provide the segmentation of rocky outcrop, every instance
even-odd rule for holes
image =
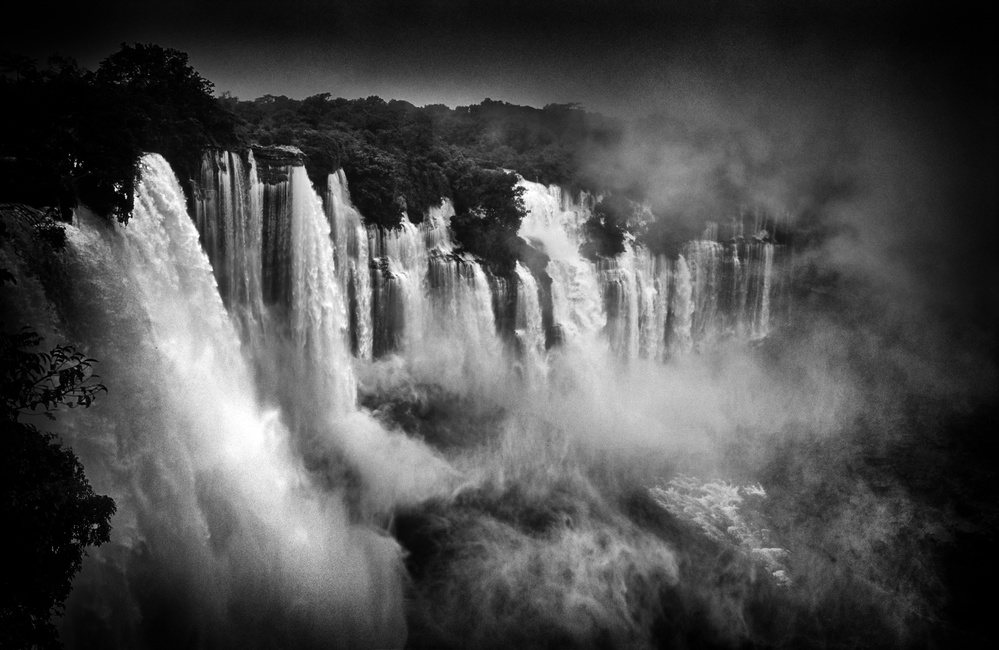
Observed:
[[[297,147],[282,145],[265,146],[253,145],[252,150],[257,165],[258,177],[262,183],[275,184],[288,180],[290,167],[305,164],[305,154]]]

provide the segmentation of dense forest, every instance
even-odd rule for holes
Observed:
[[[616,254],[629,233],[657,252],[670,252],[691,234],[690,228],[666,231],[645,205],[649,188],[584,163],[621,144],[629,125],[621,120],[586,111],[576,104],[550,104],[541,109],[491,100],[452,109],[442,105],[417,107],[407,102],[377,98],[342,99],[325,92],[300,100],[270,95],[244,101],[224,93],[216,99],[213,85],[190,66],[185,53],[152,45],[124,45],[92,71],[83,70],[71,58],[53,57],[44,67],[27,58],[10,55],[3,57],[0,98],[10,109],[0,142],[0,199],[38,206],[58,206],[64,219],[78,201],[99,213],[126,222],[132,210],[132,190],[142,152],[161,153],[179,174],[193,177],[205,149],[245,150],[254,147],[294,147],[301,151],[308,174],[317,187],[324,187],[328,174],[343,167],[350,185],[352,199],[369,224],[395,229],[405,217],[419,224],[430,208],[449,198],[457,210],[451,226],[463,249],[482,258],[497,272],[506,274],[523,254],[516,233],[524,213],[513,172],[531,180],[602,198],[587,229],[592,242],[586,253],[591,257]]]

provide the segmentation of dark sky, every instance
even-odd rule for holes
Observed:
[[[41,1],[18,4],[27,17],[6,23],[3,48],[43,59],[52,52],[72,56],[90,69],[124,42],[151,42],[189,52],[191,64],[221,90],[246,99],[270,93],[300,98],[323,91],[350,98],[372,95],[453,106],[477,102],[485,97],[538,106],[553,102],[581,102],[586,108],[619,115],[644,115],[691,88],[751,84],[763,77],[773,83],[789,85],[878,60],[902,76],[921,73],[948,78],[991,55],[991,28],[982,10],[971,4],[901,0],[617,0],[480,0],[476,2],[380,0],[353,2],[322,0],[98,0],[61,8]]]

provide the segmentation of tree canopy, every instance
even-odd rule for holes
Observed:
[[[8,56],[0,60],[0,99],[8,115],[0,129],[0,198],[36,206],[61,206],[64,218],[78,201],[100,213],[126,222],[131,214],[134,188],[143,152],[161,153],[178,169],[185,169],[207,147],[239,147],[235,118],[212,95],[213,86],[190,66],[185,53],[154,45],[122,45],[121,49],[104,60],[95,72],[82,70],[71,58],[52,57],[45,68],[24,57]]]
[[[110,519],[116,509],[113,499],[94,493],[79,458],[54,435],[21,420],[26,415],[44,415],[54,420],[53,412],[61,407],[89,406],[97,394],[105,390],[92,372],[94,362],[69,346],[57,346],[49,351],[38,351],[42,338],[31,329],[0,335],[0,422],[4,431],[0,438],[0,517],[8,531],[6,550],[13,562],[0,577],[0,645],[8,647],[60,648],[52,617],[61,612],[87,548],[110,540]]]
[[[407,102],[371,97],[349,100],[322,93],[300,100],[270,94],[249,102],[224,96],[220,101],[241,118],[244,139],[263,145],[293,145],[307,154],[306,166],[315,185],[323,186],[327,175],[342,166],[349,182],[352,199],[369,224],[390,228],[398,227],[404,215],[417,224],[443,199],[453,199],[457,213],[452,223],[458,244],[482,258],[497,271],[511,271],[520,244],[515,239],[524,210],[514,175],[502,170],[514,169],[529,179],[575,187],[596,187],[583,176],[579,158],[588,142],[617,138],[618,122],[584,112],[578,105],[550,105],[540,109],[487,100],[479,105],[451,109],[437,104],[419,108]]]
[[[418,224],[442,199],[454,199],[457,211],[453,224],[457,242],[499,270],[511,270],[516,246],[507,241],[522,209],[512,188],[499,192],[503,170],[514,170],[528,180],[563,186],[569,192],[584,190],[605,200],[585,229],[591,240],[584,253],[591,257],[617,254],[628,232],[657,252],[672,251],[685,235],[676,225],[693,219],[633,219],[636,207],[656,192],[622,168],[619,153],[630,151],[629,133],[662,134],[660,121],[628,122],[586,111],[578,104],[549,104],[539,109],[490,99],[452,109],[442,105],[415,106],[409,102],[375,97],[344,99],[324,91],[301,100],[269,94],[247,102],[226,93],[214,98],[214,86],[191,66],[185,53],[156,45],[124,44],[93,72],[81,70],[73,60],[54,56],[45,68],[24,57],[9,55],[0,59],[0,97],[12,116],[0,129],[0,199],[40,206],[60,205],[65,218],[78,201],[100,213],[126,222],[131,212],[139,159],[144,152],[162,153],[182,179],[194,178],[206,148],[243,149],[253,145],[285,145],[300,148],[309,177],[322,190],[330,173],[343,167],[354,201],[368,224],[397,229],[404,217]],[[468,179],[486,183],[487,207],[477,204]]]

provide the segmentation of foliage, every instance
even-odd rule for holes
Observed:
[[[85,547],[109,541],[110,519],[116,509],[110,497],[95,494],[87,481],[81,464],[71,450],[62,447],[52,434],[39,432],[32,425],[13,426],[1,439],[2,490],[8,498],[0,510],[7,529],[18,533],[8,538],[7,553],[17,562],[0,580],[3,584],[0,600],[0,644],[4,647],[59,647],[56,631],[49,618],[60,613],[64,602],[70,592],[72,579],[80,570]]]
[[[91,371],[95,361],[78,352],[71,346],[60,345],[47,352],[32,351],[42,343],[42,338],[32,330],[27,328],[14,335],[6,335],[0,343],[0,358],[4,358],[4,367],[0,374],[0,397],[4,413],[16,418],[17,414],[42,409],[41,413],[54,420],[51,411],[62,405],[72,408],[78,406],[89,406],[99,392],[106,392],[106,388],[101,384],[91,381],[97,378]]]
[[[48,217],[36,223],[33,229],[33,234],[35,238],[48,244],[54,250],[59,251],[64,249],[66,245],[66,233],[63,224],[59,223],[50,217]]]
[[[223,101],[243,120],[244,138],[262,144],[287,144],[299,147],[307,155],[309,175],[317,186],[340,165],[345,170],[353,201],[370,225],[397,228],[404,216],[420,223],[430,209],[446,198],[454,198],[457,214],[452,223],[458,243],[497,269],[511,271],[521,245],[515,235],[524,211],[515,187],[516,177],[500,170],[513,168],[530,180],[596,189],[598,185],[584,178],[579,162],[587,148],[621,138],[621,124],[584,111],[577,105],[550,105],[540,109],[487,100],[478,105],[451,109],[437,104],[420,108],[403,101],[385,101],[377,97],[349,100],[323,93],[300,100],[270,94],[252,101],[239,101],[227,96]]]
[[[74,204],[83,202],[99,213],[125,221],[130,217],[141,155],[146,152],[163,153],[178,170],[199,159],[202,148],[239,146],[236,118],[212,97],[212,86],[187,63],[187,54],[153,45],[122,45],[121,50],[104,60],[96,72],[85,71],[69,58],[53,57],[43,70],[24,57],[9,56],[2,59],[0,99],[8,113],[0,134],[0,199],[37,206],[59,205],[65,219]]]
[[[512,272],[519,255],[520,241],[517,234],[525,212],[522,196],[525,188],[517,186],[517,178],[514,174],[496,170],[485,170],[464,158],[451,163],[447,171],[454,194],[455,215],[451,222],[452,228],[463,249],[484,259],[500,274]]]
[[[591,259],[595,259],[599,257],[613,257],[625,251],[625,239],[629,229],[629,224],[636,212],[636,205],[628,199],[618,194],[612,194],[599,201],[595,207],[591,216],[584,224],[584,230],[589,240],[583,247],[582,253]]]
[[[0,494],[0,517],[11,534],[7,536],[7,554],[15,560],[0,578],[0,647],[60,648],[60,644],[52,618],[60,613],[72,586],[73,577],[80,571],[86,548],[109,541],[115,505],[110,497],[95,494],[84,474],[83,466],[72,450],[63,447],[57,437],[21,420],[23,416],[42,415],[55,420],[53,412],[61,407],[89,406],[104,387],[93,373],[93,361],[69,346],[59,345],[49,351],[36,351],[43,339],[27,327],[16,334],[0,334]]]
[[[179,170],[191,161],[200,161],[200,152],[207,147],[232,148],[239,143],[235,129],[235,117],[213,98],[214,85],[189,66],[187,54],[173,49],[152,45],[135,44],[131,46],[123,43],[120,50],[106,58],[93,76],[93,82],[102,95],[119,98],[125,103],[126,117],[136,128],[136,138],[143,151],[161,153]]]
[[[92,372],[93,361],[69,346],[58,346],[48,352],[35,350],[42,340],[36,332],[26,328],[19,333],[0,336],[0,420],[3,424],[3,434],[0,438],[0,491],[5,496],[0,503],[0,515],[7,530],[17,532],[7,538],[7,552],[17,561],[0,577],[0,646],[52,648],[60,645],[51,617],[60,613],[88,546],[99,545],[110,540],[110,519],[116,508],[112,498],[95,494],[76,455],[54,436],[20,420],[23,415],[42,414],[54,420],[53,412],[62,406],[89,406],[97,394],[105,390]]]
[[[584,110],[577,104],[550,104],[540,109],[487,99],[479,104],[450,108],[440,105],[417,107],[407,102],[370,97],[348,100],[324,92],[299,100],[271,94],[246,102],[225,93],[214,99],[212,83],[193,70],[185,53],[153,45],[125,45],[105,59],[94,73],[81,70],[71,59],[53,58],[43,71],[23,56],[4,58],[0,100],[15,110],[0,145],[0,199],[24,201],[34,205],[62,205],[64,214],[78,201],[125,222],[131,211],[139,158],[144,151],[163,153],[180,177],[193,176],[203,148],[236,148],[250,144],[295,146],[305,154],[305,166],[313,183],[321,189],[330,174],[343,167],[355,203],[369,224],[396,229],[405,217],[418,224],[443,199],[455,199],[458,213],[453,224],[458,243],[498,269],[511,269],[519,247],[512,224],[519,223],[517,196],[499,170],[514,170],[528,180],[612,196],[587,227],[593,243],[585,253],[593,257],[613,255],[622,250],[625,231],[638,235],[625,212],[635,212],[616,197],[642,188],[622,187],[614,169],[603,171],[583,163],[624,143],[626,123]],[[472,180],[487,183],[478,197],[470,189]]]
[[[405,202],[400,193],[400,172],[397,161],[390,156],[374,148],[362,145],[355,148],[343,167],[350,187],[352,200],[357,208],[366,216],[368,223],[391,229],[398,228],[402,220]]]

